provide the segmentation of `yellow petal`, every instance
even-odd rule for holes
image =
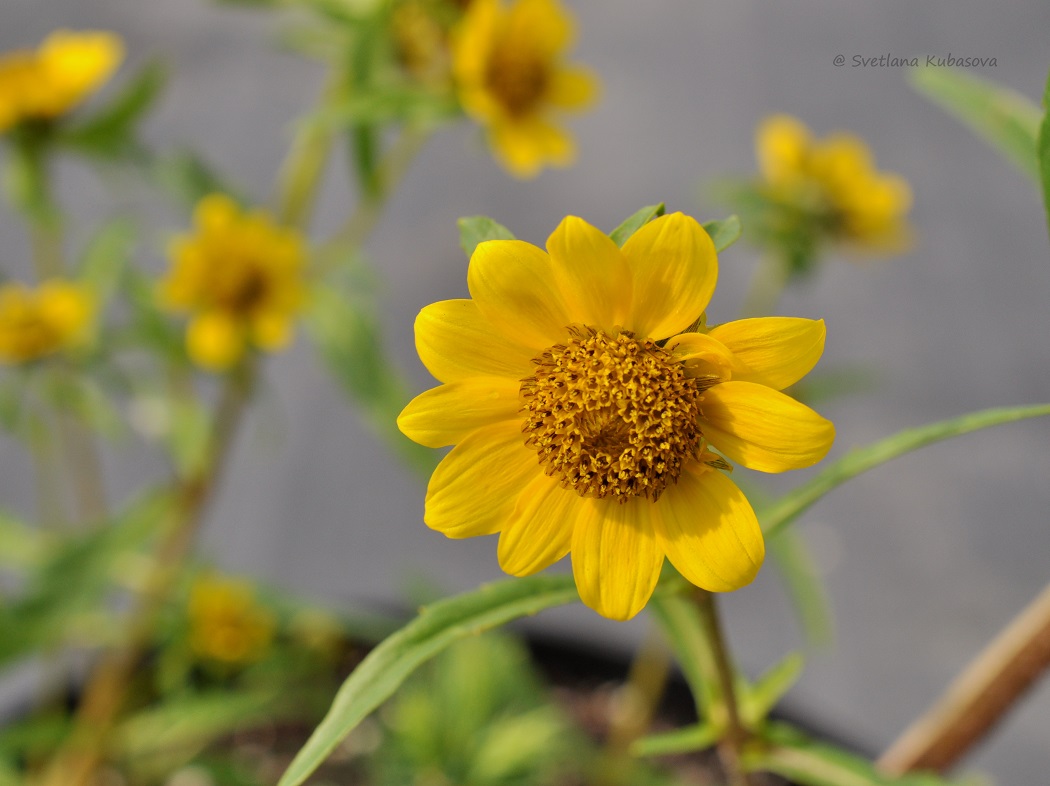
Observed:
[[[809,149],[812,141],[810,133],[806,126],[796,119],[786,115],[774,115],[764,120],[759,126],[756,132],[756,156],[760,171],[768,182],[778,183],[798,177],[803,173]]]
[[[603,616],[616,620],[626,620],[636,615],[646,604],[657,584],[664,556],[658,544],[651,518],[654,503],[644,498],[635,498],[623,504],[609,500],[585,499],[576,520],[571,547],[573,572],[578,591],[584,603]]]
[[[554,0],[516,0],[509,9],[504,37],[509,41],[535,49],[544,57],[550,58],[569,47],[574,36],[573,21],[560,4]]]
[[[529,115],[521,118],[501,118],[495,121],[490,128],[490,141],[497,158],[512,175],[524,179],[534,178],[545,166],[564,167],[575,161],[576,151],[572,138],[559,128],[537,116]]]
[[[545,348],[565,339],[566,329],[572,322],[554,279],[551,260],[544,251],[526,242],[517,240],[491,240],[479,244],[470,260],[467,278],[468,288],[481,314],[500,332],[526,345]]]
[[[584,109],[595,102],[599,91],[599,82],[595,74],[588,69],[580,67],[566,67],[558,70],[552,75],[545,99],[552,105],[561,109],[572,110]]]
[[[731,460],[751,469],[774,473],[811,466],[823,458],[833,443],[835,432],[833,424],[809,408],[786,395],[763,385],[750,382],[732,381],[714,386],[704,394],[701,404],[701,430],[712,446],[725,454]]]
[[[544,345],[531,349],[504,337],[482,315],[474,301],[461,299],[436,302],[422,309],[415,322],[415,342],[420,359],[433,376],[443,382],[451,382],[474,376],[502,376],[519,381],[532,371],[531,360]]]
[[[736,362],[733,369],[732,379],[759,383],[780,390],[797,382],[813,368],[821,356],[824,348],[826,331],[823,320],[783,317],[764,317],[734,321],[710,329],[708,335],[724,344],[732,353]]]
[[[707,334],[695,333],[683,333],[668,339],[665,346],[671,353],[675,360],[684,364],[686,375],[691,378],[708,377],[727,382],[732,376],[734,361],[732,353],[721,342]]]
[[[190,322],[187,332],[187,351],[192,360],[202,367],[217,371],[228,369],[240,360],[245,350],[244,332],[240,324],[228,315],[218,312],[208,312],[198,316]]]
[[[681,213],[659,217],[643,226],[625,242],[623,251],[633,276],[633,308],[626,327],[643,336],[658,339],[666,338],[682,331],[695,321],[706,308],[715,288],[717,277],[717,256],[713,242],[697,221]]]
[[[504,571],[514,576],[527,576],[542,570],[564,557],[569,552],[577,511],[584,503],[583,499],[573,491],[564,489],[558,481],[541,473],[532,481],[519,498],[517,506],[509,523],[501,532],[498,547],[499,563]]]
[[[570,321],[600,327],[611,334],[615,326],[623,326],[630,304],[631,282],[630,273],[619,247],[604,233],[578,217],[570,216],[564,219],[548,239],[547,248],[553,263],[553,273],[566,305]]]
[[[758,521],[748,500],[727,475],[719,471],[692,464],[681,476],[677,484],[668,488],[658,501],[654,518],[660,545],[675,568],[691,583],[709,591],[721,592],[735,590],[751,582],[761,566],[764,558],[764,541]]]
[[[405,435],[419,444],[436,448],[460,442],[473,430],[505,420],[518,421],[520,382],[504,377],[472,377],[428,390],[416,397],[406,406],[397,419],[398,426]]]
[[[464,538],[495,533],[507,524],[520,494],[540,472],[535,452],[525,447],[519,424],[502,422],[473,431],[446,456],[433,473],[427,489],[424,519],[427,525],[451,538]]]
[[[264,313],[253,317],[251,324],[253,342],[260,348],[271,352],[280,350],[288,346],[293,335],[292,322],[288,315],[279,313]]]

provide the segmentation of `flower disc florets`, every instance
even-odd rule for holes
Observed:
[[[581,496],[600,498],[613,497],[623,502],[639,495],[655,501],[667,486],[678,481],[685,459],[698,456],[702,435],[698,426],[700,390],[695,380],[687,378],[680,363],[675,362],[670,353],[650,339],[640,340],[624,329],[612,336],[588,326],[571,327],[569,341],[550,347],[533,360],[537,371],[522,381],[525,444],[536,450],[547,474],[560,479],[563,485]]]

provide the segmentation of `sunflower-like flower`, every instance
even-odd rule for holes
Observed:
[[[824,457],[834,438],[833,424],[780,391],[806,375],[822,354],[826,329],[822,321],[777,317],[741,320],[695,333],[715,288],[718,261],[712,240],[695,220],[676,212],[645,224],[619,248],[607,235],[577,217],[567,217],[547,240],[547,252],[519,240],[494,240],[479,244],[470,261],[467,279],[471,299],[438,302],[423,309],[415,324],[417,350],[424,365],[443,384],[416,397],[398,417],[403,433],[431,448],[455,444],[429,480],[425,506],[425,523],[453,539],[499,533],[498,558],[504,571],[521,577],[542,570],[571,552],[576,583],[583,602],[608,618],[629,619],[643,607],[655,588],[665,556],[691,583],[712,591],[731,591],[752,581],[764,558],[763,536],[748,500],[728,476],[729,462],[772,473],[809,466]]]
[[[773,195],[778,201],[800,207],[817,221],[821,229],[832,237],[875,250],[897,250],[907,245],[909,233],[906,217],[911,205],[911,191],[906,181],[899,175],[877,171],[871,149],[857,136],[846,133],[834,133],[820,140],[814,139],[808,128],[797,119],[784,115],[774,115],[763,121],[756,131],[756,153],[760,171]]]
[[[36,51],[15,51],[0,57],[0,132],[26,120],[49,120],[67,113],[106,83],[123,59],[123,43],[119,37],[109,32],[75,32],[61,30],[51,33]]]
[[[84,287],[69,281],[53,279],[43,283],[35,290],[19,283],[10,283],[0,286],[0,362],[15,364],[27,363],[69,348],[83,339],[93,317],[95,308],[92,296]]]
[[[259,660],[269,648],[275,635],[276,623],[272,613],[256,601],[252,584],[242,580],[212,576],[203,576],[195,581],[191,589],[188,609],[190,646],[195,655],[203,659],[227,664],[240,665]]]
[[[515,0],[508,9],[497,0],[473,0],[453,39],[453,68],[461,103],[466,112],[486,127],[491,146],[498,160],[516,177],[533,177],[545,166],[567,166],[576,157],[573,140],[551,121],[559,111],[582,109],[593,101],[597,86],[595,78],[585,69],[565,65],[561,57],[573,38],[572,20],[556,0]]]
[[[272,351],[285,347],[292,337],[294,316],[301,309],[305,297],[303,240],[294,229],[278,226],[262,211],[244,212],[226,195],[214,194],[201,199],[195,210],[196,233],[175,239],[168,253],[174,266],[161,285],[162,302],[171,310],[193,314],[187,332],[187,350],[193,361],[208,369],[223,370],[237,364],[249,347]]]

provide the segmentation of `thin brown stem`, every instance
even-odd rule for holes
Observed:
[[[735,689],[733,669],[728,650],[728,643],[722,627],[714,594],[697,588],[694,595],[705,635],[710,644],[714,658],[722,700],[725,707],[727,724],[726,731],[718,745],[718,753],[730,786],[750,786],[749,776],[741,767],[741,750],[748,737],[748,733],[742,723]]]
[[[256,370],[251,360],[229,374],[217,405],[208,456],[201,471],[178,482],[173,508],[166,526],[166,533],[159,543],[152,561],[152,569],[129,617],[125,642],[103,657],[88,680],[68,742],[56,756],[40,782],[46,786],[87,786],[105,754],[107,738],[123,707],[134,671],[150,644],[158,616],[170,595],[202,524],[206,507],[220,481],[244,411],[254,385]]]
[[[878,765],[887,774],[898,775],[917,770],[947,771],[977,743],[985,737],[1050,666],[1050,585],[1048,585],[963,671],[932,706],[901,735],[880,758]]]

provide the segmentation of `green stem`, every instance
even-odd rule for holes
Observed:
[[[749,735],[742,723],[736,696],[733,671],[728,649],[728,643],[721,624],[714,594],[701,589],[695,589],[694,597],[705,635],[713,652],[720,690],[726,713],[726,730],[718,745],[718,752],[730,786],[749,786],[750,782],[747,773],[741,768],[741,750]]]

